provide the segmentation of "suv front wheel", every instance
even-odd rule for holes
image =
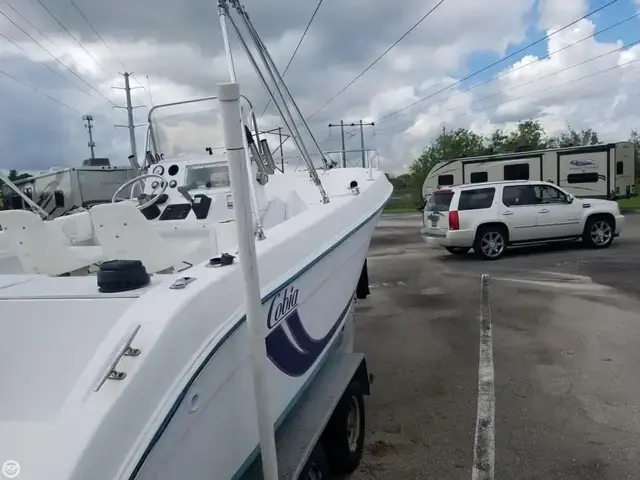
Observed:
[[[477,255],[486,260],[495,260],[503,256],[507,246],[507,235],[505,230],[503,227],[490,225],[480,227],[477,232],[474,244],[474,250]]]
[[[588,218],[583,234],[583,242],[591,248],[595,248],[599,249],[609,247],[613,241],[615,228],[611,218],[606,215],[597,215]]]

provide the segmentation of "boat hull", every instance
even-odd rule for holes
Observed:
[[[210,354],[174,406],[171,416],[156,435],[130,479],[171,479],[175,478],[210,479],[213,471],[216,478],[240,478],[258,454],[258,431],[251,370],[247,322],[243,317],[234,326],[219,347]],[[263,313],[270,330],[266,339],[269,362],[267,372],[270,391],[270,411],[276,427],[282,423],[333,348],[351,348],[347,341],[342,345],[342,332],[375,227],[380,213],[378,212],[318,257],[263,299]]]

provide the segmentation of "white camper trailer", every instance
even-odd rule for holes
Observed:
[[[632,142],[619,142],[609,144],[530,151],[523,151],[506,154],[461,158],[438,163],[430,172],[424,182],[422,192],[423,198],[430,196],[433,191],[441,187],[463,184],[510,180],[536,180],[553,182],[577,197],[604,198],[612,199],[636,196],[635,181],[634,150]]]

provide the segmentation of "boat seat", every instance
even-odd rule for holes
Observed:
[[[83,246],[76,247],[68,245],[68,241],[61,232],[32,212],[24,210],[0,211],[0,223],[3,227],[3,234],[6,238],[10,250],[17,255],[25,272],[56,276],[72,272],[89,267],[104,260],[101,247]]]
[[[113,260],[140,260],[150,273],[156,273],[185,264],[203,261],[214,254],[214,244],[210,235],[201,240],[194,241],[184,240],[177,242],[168,241],[161,236],[133,203],[125,202],[96,205],[90,211],[95,235],[99,244],[104,250],[106,258]]]

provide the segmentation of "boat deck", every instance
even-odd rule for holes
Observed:
[[[158,284],[167,279],[157,275],[151,276],[151,283],[147,286],[139,289],[117,293],[99,293],[96,276],[74,277],[49,277],[41,275],[16,274],[12,275],[0,275],[0,300],[54,299],[137,298]]]

